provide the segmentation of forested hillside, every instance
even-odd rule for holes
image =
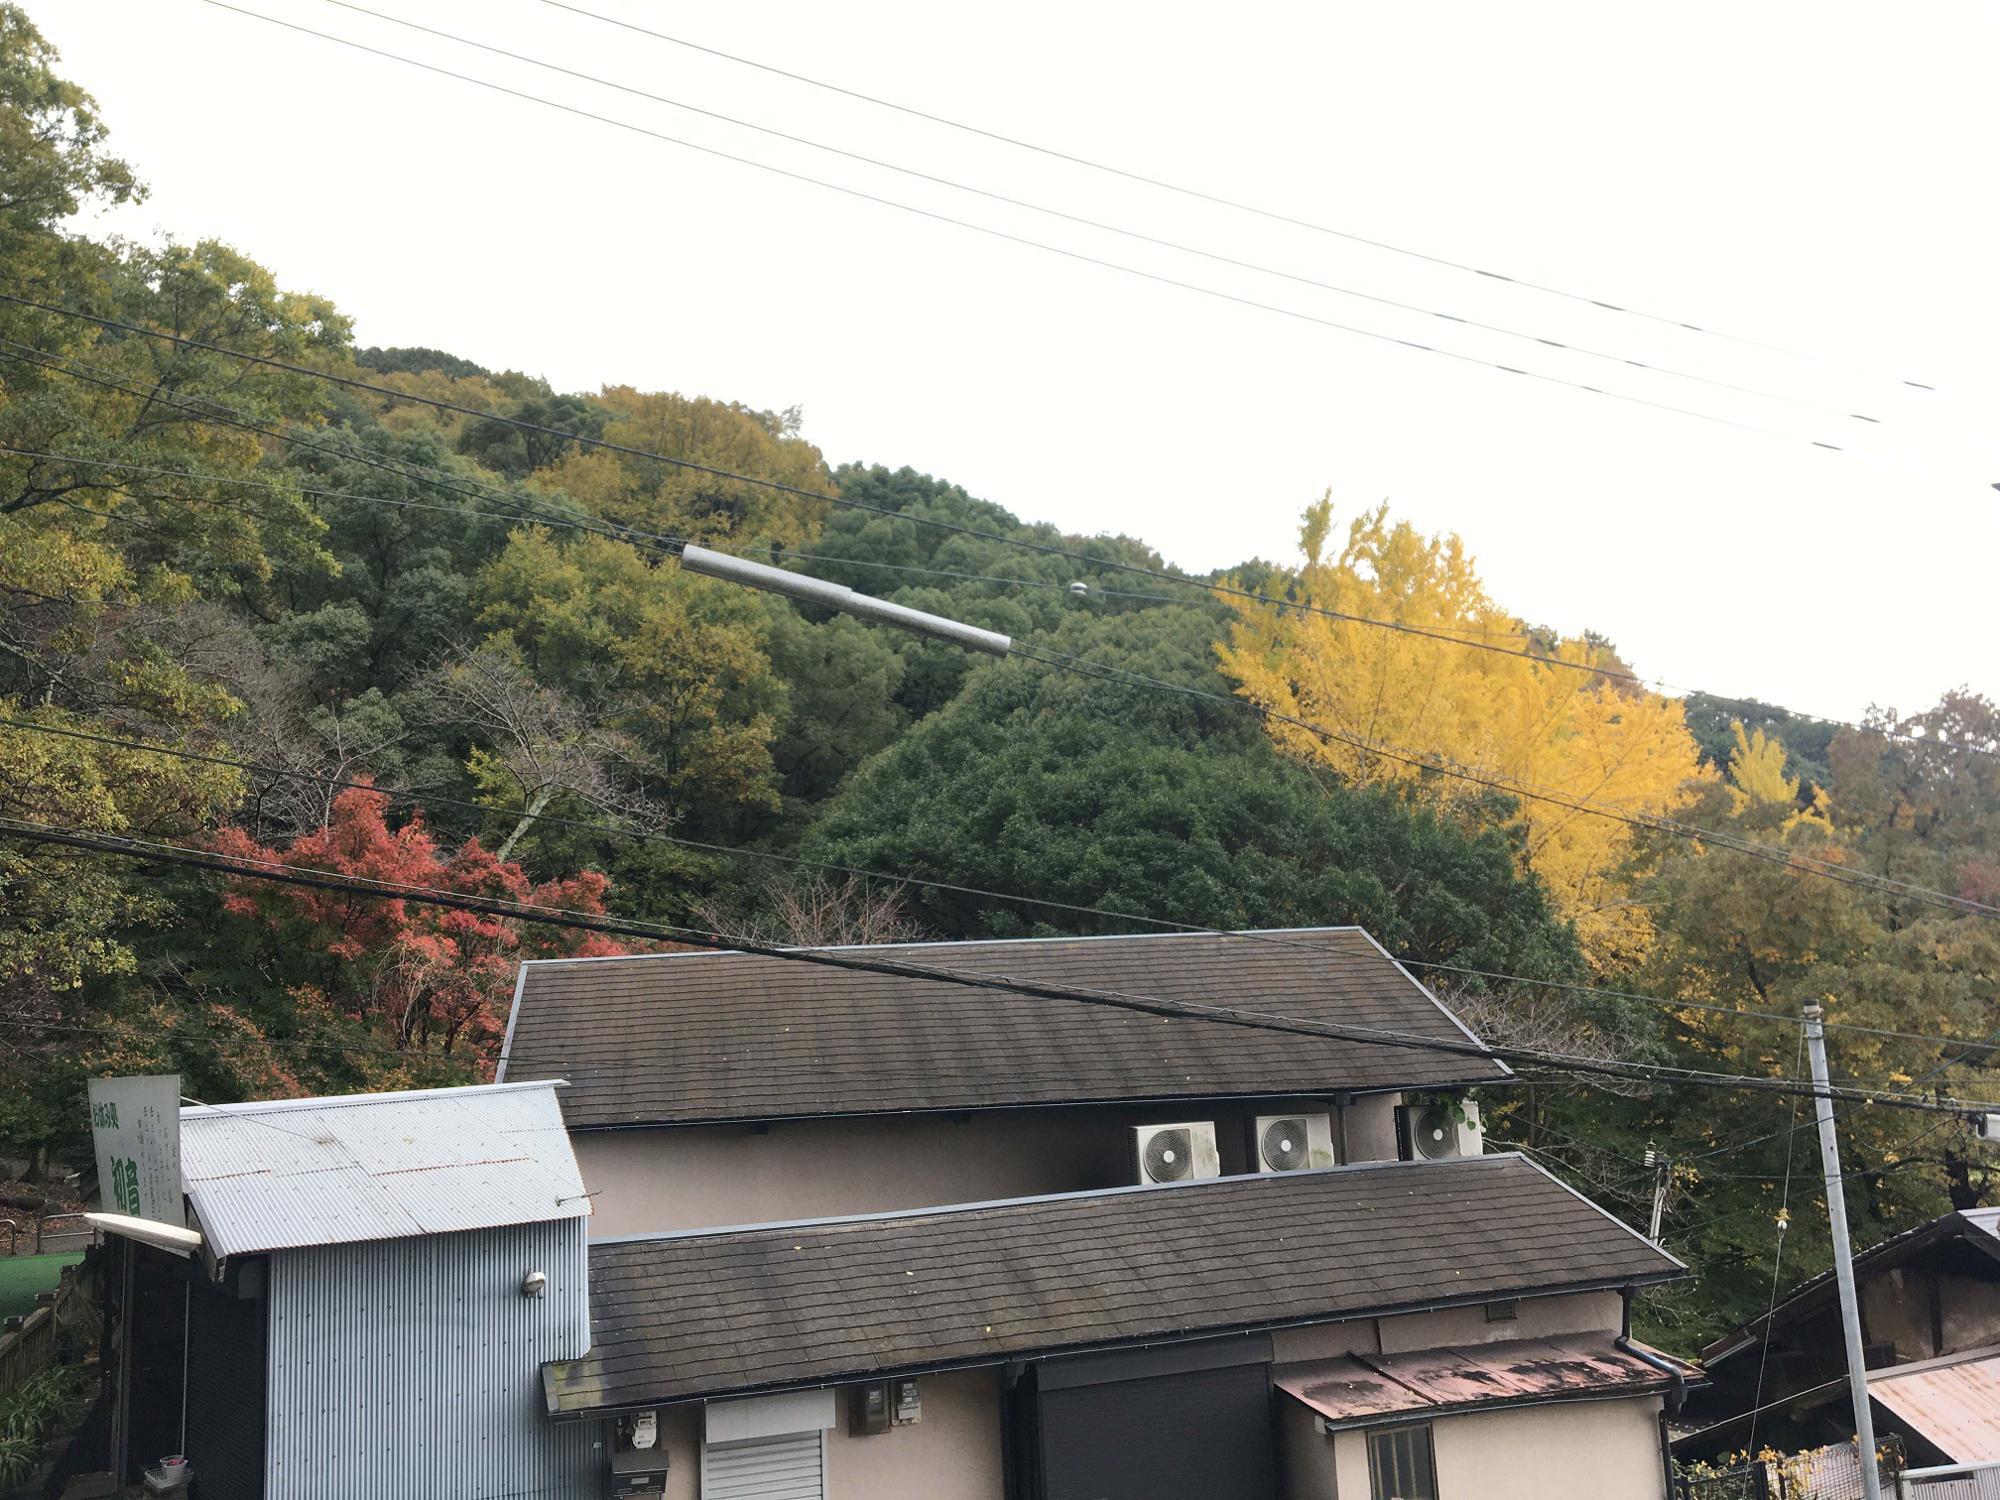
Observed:
[[[23,13],[0,6],[0,818],[0,1158],[30,1177],[80,1153],[86,1074],[177,1068],[202,1100],[476,1079],[496,1055],[518,958],[614,949],[605,936],[386,899],[246,880],[61,845],[37,830],[81,829],[425,887],[802,942],[1133,930],[1151,921],[1227,928],[1362,923],[1493,1039],[1547,1052],[1779,1078],[1803,1070],[1787,1017],[1821,996],[1838,1022],[1834,1071],[1872,1086],[1986,1099],[2000,1089],[1976,1044],[2000,1025],[2000,717],[1969,689],[1926,711],[1840,727],[1756,703],[1652,693],[1604,637],[1540,626],[1534,601],[1491,599],[1465,545],[1390,514],[1283,496],[1302,508],[1301,556],[1188,579],[1134,538],[1069,537],[906,468],[829,463],[790,413],[621,386],[573,393],[431,349],[357,347],[338,302],[281,286],[247,246],[97,241],[74,232],[78,208],[144,191]],[[1656,1331],[1682,1348],[1762,1303],[1791,1161],[1786,1280],[1825,1259],[1797,1102],[1758,1093],[1523,1071],[1531,1077],[1484,1100],[1496,1138],[1515,1141],[1641,1223],[1652,1193],[1648,1145],[1676,1159],[1666,1239],[1704,1278],[1651,1304]],[[1860,1240],[1990,1197],[1986,1157],[1959,1116],[1862,1105],[1843,1119]],[[682,572],[674,550],[690,539],[972,622],[1091,666],[990,659]],[[1810,643],[1744,641],[1747,669]]]

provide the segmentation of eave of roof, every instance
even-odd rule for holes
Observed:
[[[1619,1289],[1685,1277],[1686,1267],[1525,1159],[1511,1153],[1444,1163],[1377,1163],[1296,1174],[1234,1178],[726,1231],[692,1231],[592,1244],[592,1352],[544,1370],[550,1414],[571,1419],[653,1406],[1426,1310],[1518,1297]]]

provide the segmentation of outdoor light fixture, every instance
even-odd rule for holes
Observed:
[[[545,1273],[539,1270],[531,1270],[523,1276],[520,1286],[521,1296],[528,1298],[541,1298],[545,1296],[547,1281]]]
[[[689,543],[680,554],[680,565],[688,571],[779,594],[874,622],[892,626],[996,656],[1007,657],[1013,646],[1008,636],[860,593],[846,586],[717,552]]]

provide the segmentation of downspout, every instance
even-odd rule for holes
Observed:
[[[1003,1500],[1027,1500],[1023,1483],[1017,1408],[1019,1401],[1018,1386],[1022,1370],[1017,1361],[1002,1367],[1000,1387],[1000,1411]]]
[[[1614,1347],[1669,1376],[1672,1383],[1668,1399],[1657,1414],[1658,1436],[1666,1500],[1676,1500],[1676,1481],[1669,1428],[1669,1414],[1681,1411],[1686,1395],[1686,1379],[1678,1366],[1664,1360],[1650,1350],[1634,1343],[1631,1336],[1631,1317],[1634,1288],[1629,1285],[1621,1289],[1621,1330],[1614,1340]]]

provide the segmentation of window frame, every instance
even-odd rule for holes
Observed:
[[[1438,1489],[1434,1439],[1431,1421],[1398,1424],[1370,1429],[1366,1433],[1370,1481],[1371,1500],[1438,1500]],[[1428,1486],[1426,1494],[1392,1496],[1386,1487],[1379,1446],[1383,1441],[1421,1433],[1424,1468]]]

